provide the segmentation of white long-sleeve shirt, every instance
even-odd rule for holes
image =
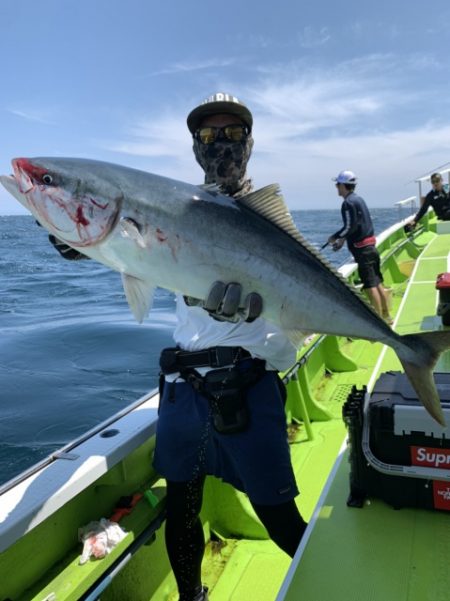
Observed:
[[[286,336],[283,331],[270,322],[260,317],[250,323],[243,321],[236,323],[215,320],[201,306],[188,306],[181,295],[177,295],[177,307],[176,311],[177,323],[173,334],[175,342],[181,349],[189,351],[201,350],[216,346],[242,347],[248,351],[252,357],[266,360],[267,369],[284,371],[296,362],[296,349]]]

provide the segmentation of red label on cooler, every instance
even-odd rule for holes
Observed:
[[[442,481],[433,481],[433,485],[434,507],[438,509],[450,511],[450,482]]]
[[[415,446],[410,446],[411,454],[411,464],[416,466],[437,468],[440,469],[450,469],[450,449]]]

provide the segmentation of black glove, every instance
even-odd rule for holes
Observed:
[[[252,322],[261,314],[263,307],[263,302],[261,296],[257,293],[253,292],[248,294],[245,299],[242,308],[240,305],[242,290],[242,286],[237,283],[224,284],[224,283],[216,280],[211,287],[205,300],[203,301],[190,297],[184,297],[187,304],[191,306],[200,306],[206,310],[215,319],[221,321],[227,321],[236,323],[242,320],[248,322]]]
[[[70,260],[75,260],[87,259],[91,258],[87,256],[67,245],[55,237],[54,235],[50,234],[48,238],[50,242],[56,249],[60,253],[63,258]],[[42,226],[37,219],[35,222],[38,226],[42,227]]]
[[[73,248],[56,238],[54,235],[50,234],[49,236],[49,240],[56,250],[60,253],[63,258],[70,260],[75,260],[90,259],[88,257],[77,250]]]

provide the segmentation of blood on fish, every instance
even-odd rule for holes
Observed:
[[[163,242],[167,240],[167,236],[164,236],[163,232],[158,227],[156,230],[156,235],[157,239],[159,242]]]
[[[91,197],[90,200],[93,204],[103,210],[107,208],[109,204],[108,202],[104,204],[101,204],[95,200]]]
[[[85,226],[89,225],[90,222],[86,218],[83,213],[83,207],[78,205],[76,213],[76,220],[77,224],[79,224]]]
[[[28,159],[23,158],[13,159],[13,165],[15,165],[26,173],[32,178],[39,181],[41,180],[43,175],[45,175],[48,171],[46,168],[40,167],[32,164]]]

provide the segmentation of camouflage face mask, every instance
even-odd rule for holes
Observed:
[[[250,135],[239,142],[233,142],[218,140],[211,144],[204,144],[194,138],[193,148],[196,159],[204,171],[206,184],[215,183],[222,189],[225,194],[236,196],[241,196],[251,190],[251,181],[246,175],[246,169],[248,161],[250,157],[253,145],[253,137]]]

